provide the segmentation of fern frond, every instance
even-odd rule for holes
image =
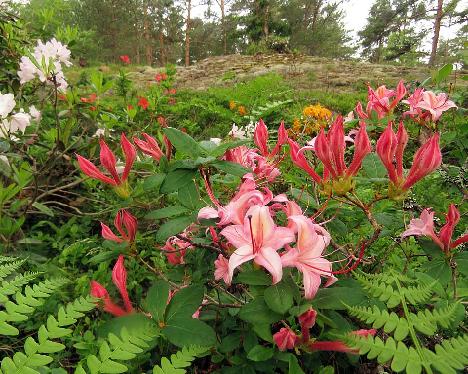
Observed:
[[[436,309],[432,311],[427,309],[423,311],[419,311],[417,314],[411,313],[409,318],[414,327],[420,332],[426,335],[433,335],[437,330],[437,325],[443,328],[448,328],[455,319],[457,315],[458,309],[461,305],[458,303],[453,303],[445,307]]]
[[[16,352],[12,358],[7,357],[2,360],[0,368],[3,374],[15,374],[22,373],[33,374],[40,373],[36,369],[47,365],[54,359],[48,354],[59,352],[65,349],[65,345],[50,339],[58,339],[72,334],[73,330],[66,327],[76,323],[77,319],[83,317],[84,313],[94,309],[96,305],[91,297],[82,297],[64,306],[60,307],[57,318],[51,315],[47,319],[47,323],[39,327],[37,340],[31,337],[27,338],[24,345],[24,352]]]
[[[156,331],[147,333],[142,333],[140,329],[137,334],[132,335],[126,328],[123,328],[119,338],[117,335],[110,333],[107,340],[100,345],[98,357],[95,355],[91,355],[87,356],[86,362],[89,369],[92,374],[105,373],[123,373],[129,370],[127,366],[117,361],[129,361],[149,348],[148,342],[152,341],[157,335]]]
[[[60,287],[69,281],[65,279],[55,279],[53,280],[46,280],[31,286],[26,286],[23,293],[17,292],[15,295],[15,302],[8,300],[4,303],[5,310],[0,311],[0,335],[18,335],[20,330],[13,326],[8,322],[18,322],[28,320],[28,315],[33,313],[38,306],[42,305],[45,299],[49,297]]]
[[[403,296],[410,304],[415,305],[423,303],[430,299],[433,293],[432,288],[436,282],[415,286],[401,287],[401,291],[393,287],[391,283],[389,283],[389,279],[385,279],[385,281],[381,281],[366,274],[362,273],[356,273],[355,275],[357,280],[370,295],[386,303],[388,308],[393,308],[400,304]],[[394,278],[395,283],[399,281],[399,278]]]
[[[24,260],[17,260],[15,257],[14,259],[5,261],[3,261],[7,263],[0,265],[0,280],[2,280],[15,271],[26,261]],[[8,257],[4,257],[5,260]]]
[[[40,272],[27,272],[17,276],[11,280],[7,281],[3,281],[0,286],[0,302],[2,303],[8,300],[7,296],[12,295],[16,292],[23,286],[27,284],[41,274]]]
[[[403,283],[418,283],[419,281],[408,276],[402,273],[398,273],[394,271],[391,271],[383,273],[368,274],[361,271],[356,271],[352,274],[359,276],[367,278],[368,280],[379,281],[388,284],[394,284],[396,279]]]
[[[372,324],[372,327],[377,329],[383,327],[384,332],[388,334],[394,332],[394,337],[397,342],[406,338],[409,332],[408,321],[404,318],[400,318],[393,312],[390,313],[386,310],[381,310],[375,305],[372,307],[348,307],[348,312],[353,316],[368,324]]]
[[[16,257],[12,257],[4,256],[0,255],[0,264],[6,262],[13,262],[17,260],[17,258]]]
[[[161,360],[161,366],[157,365],[153,368],[153,374],[182,374],[186,373],[186,370],[182,368],[190,367],[192,362],[198,357],[202,355],[207,351],[207,347],[192,346],[187,347],[183,347],[181,351],[171,355],[170,360],[164,356]]]
[[[431,366],[443,374],[449,374],[456,373],[456,370],[461,370],[468,365],[468,335],[458,337],[443,341],[442,343],[435,346],[435,352],[423,347],[420,354],[412,347],[408,347],[401,341],[397,342],[390,336],[385,342],[381,338],[369,336],[364,337],[353,334],[349,334],[343,339],[350,347],[358,349],[360,354],[366,355],[370,359],[376,359],[379,364],[384,364],[391,361],[391,369],[396,372],[405,371],[410,374],[416,373],[420,373],[424,367],[429,368]]]

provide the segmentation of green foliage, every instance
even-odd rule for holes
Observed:
[[[348,306],[348,312],[353,316],[376,329],[382,328],[387,337],[384,341],[378,336],[371,336],[363,337],[352,333],[343,338],[346,343],[371,359],[376,359],[379,364],[391,363],[391,368],[396,372],[405,371],[410,374],[422,372],[423,368],[427,372],[431,372],[431,367],[443,373],[454,373],[468,364],[468,356],[465,350],[468,346],[468,336],[464,335],[445,340],[435,346],[434,352],[423,346],[415,331],[432,337],[440,327],[448,330],[464,311],[463,306],[456,302],[450,302],[444,306],[437,307],[432,310],[424,309],[414,312],[410,312],[408,305],[415,307],[426,302],[433,293],[431,289],[435,284],[418,286],[403,286],[402,283],[413,284],[419,281],[406,275],[391,271],[386,273],[369,275],[364,273],[356,274],[357,279],[371,296],[376,297],[387,303],[387,307],[391,309],[401,306],[403,310],[403,316],[393,311],[382,310],[377,304],[371,307]],[[411,338],[413,346],[408,346],[407,337]],[[456,356],[455,360],[450,360],[448,356]]]
[[[54,340],[62,339],[73,334],[73,329],[67,328],[77,322],[77,320],[85,316],[85,313],[95,308],[95,304],[90,297],[86,298],[81,297],[63,307],[59,307],[57,318],[51,315],[47,316],[47,323],[39,326],[37,340],[30,336],[25,340],[24,347],[24,352],[17,352],[11,357],[5,357],[1,362],[1,372],[5,374],[22,373],[39,373],[38,369],[47,365],[53,361],[51,354],[65,350],[66,346]]]
[[[183,374],[187,371],[183,368],[189,367],[194,360],[198,357],[202,355],[206,352],[206,348],[202,347],[194,346],[189,346],[181,348],[183,349],[170,356],[170,361],[167,357],[162,357],[160,366],[158,365],[154,366],[153,370],[153,374]]]
[[[121,331],[119,336],[112,333],[109,334],[106,340],[101,343],[99,347],[99,355],[87,355],[86,362],[87,366],[91,374],[106,373],[123,373],[128,371],[128,366],[117,361],[128,361],[133,359],[146,350],[150,348],[149,344],[157,335],[154,331],[128,330],[124,327]]]
[[[43,304],[44,300],[51,296],[56,290],[65,284],[68,280],[59,278],[37,282],[31,286],[27,285],[39,275],[38,273],[25,272],[27,273],[19,274],[10,280],[3,280],[0,284],[0,303],[4,305],[4,310],[0,311],[0,335],[19,335],[19,330],[11,324],[13,323],[26,321],[33,312],[34,314],[35,309]],[[0,280],[18,269],[26,260],[20,260],[18,261],[6,261],[0,265]],[[12,301],[8,296],[15,295]],[[25,284],[26,286],[22,289]]]

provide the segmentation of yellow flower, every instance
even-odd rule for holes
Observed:
[[[229,106],[230,110],[234,110],[236,108],[237,104],[236,105],[235,101],[231,100],[229,102]]]
[[[239,106],[238,107],[238,111],[239,115],[243,116],[247,114],[247,111],[245,107],[241,105]]]
[[[328,109],[324,107],[319,104],[315,104],[317,105],[312,105],[308,106],[303,109],[303,115],[306,117],[312,118],[318,120],[329,120],[332,116],[332,112]]]

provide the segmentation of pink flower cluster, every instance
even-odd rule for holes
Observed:
[[[331,262],[324,258],[323,253],[330,241],[330,235],[325,229],[303,214],[301,209],[295,202],[288,200],[285,195],[275,195],[267,188],[259,190],[252,175],[247,173],[239,190],[227,205],[223,206],[214,196],[209,186],[209,194],[217,208],[209,207],[202,208],[198,214],[199,219],[217,219],[217,227],[221,230],[220,235],[226,239],[229,245],[234,249],[228,258],[220,254],[215,262],[215,276],[216,280],[223,279],[228,286],[232,280],[235,269],[245,263],[251,261],[264,268],[272,275],[273,283],[281,281],[284,267],[294,267],[302,272],[306,298],[313,298],[321,284],[321,277],[327,278],[326,286],[331,285],[336,279],[333,275]],[[277,223],[277,214],[280,210],[287,215],[287,224],[284,226]]]
[[[425,236],[429,237],[447,254],[449,254],[451,250],[464,243],[468,242],[468,233],[455,240],[452,240],[454,230],[460,219],[460,214],[455,205],[450,204],[448,212],[446,215],[445,224],[440,230],[437,235],[434,229],[434,212],[429,208],[423,210],[419,218],[415,218],[411,220],[408,229],[401,234],[402,239],[409,236]]]
[[[232,162],[237,163],[247,168],[251,169],[258,179],[262,179],[272,183],[280,174],[280,170],[276,167],[281,160],[280,156],[280,152],[283,145],[287,144],[288,138],[287,132],[282,122],[278,130],[278,139],[274,148],[271,151],[268,146],[268,129],[263,120],[260,120],[255,128],[254,135],[254,142],[258,148],[249,148],[245,146],[240,146],[226,151],[223,159]]]
[[[409,110],[403,113],[403,117],[409,116],[422,124],[431,119],[434,123],[438,121],[442,113],[452,108],[457,108],[453,101],[449,100],[447,94],[443,93],[437,94],[431,91],[426,91],[422,88],[418,88],[404,100],[402,100],[408,93],[403,81],[399,81],[396,90],[389,90],[383,85],[374,90],[368,85],[368,101],[365,112],[360,101],[356,106],[355,110],[360,119],[370,119],[373,112],[375,112],[379,120],[391,114],[397,105],[401,102],[410,106]]]

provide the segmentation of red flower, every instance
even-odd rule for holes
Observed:
[[[90,295],[99,299],[103,302],[103,307],[104,311],[108,312],[117,317],[129,314],[133,312],[133,308],[130,301],[127,290],[127,283],[126,285],[127,274],[124,265],[124,259],[122,255],[120,255],[113,269],[112,276],[113,283],[115,284],[124,302],[125,310],[114,303],[113,303],[105,287],[95,281],[91,281],[91,286]]]
[[[94,93],[93,93],[88,96],[90,97],[81,97],[80,100],[81,102],[86,103],[94,103],[96,101],[97,97],[98,96]]]
[[[124,242],[133,243],[135,239],[137,228],[137,222],[136,218],[132,215],[125,209],[120,209],[117,214],[114,221],[114,225],[119,233],[121,234],[121,237],[116,236],[108,226],[101,222],[101,227],[102,229],[101,234],[104,239],[110,240],[115,242],[120,243]],[[124,225],[125,231],[123,228]]]
[[[109,148],[103,139],[99,140],[101,150],[100,151],[100,158],[101,164],[111,175],[111,177],[105,175],[92,163],[87,159],[79,155],[77,157],[79,165],[84,174],[94,179],[96,179],[113,186],[120,186],[125,184],[132,166],[136,157],[136,151],[133,145],[129,142],[124,133],[121,134],[121,145],[123,152],[125,155],[125,167],[121,176],[119,176],[116,167],[116,159],[114,153]]]
[[[159,73],[155,75],[155,79],[158,83],[167,79],[167,77],[166,73]]]
[[[167,127],[167,123],[165,118],[162,116],[158,116],[157,119],[158,123],[163,127]]]
[[[176,93],[176,89],[174,88],[172,88],[167,91],[169,95],[175,95]]]
[[[163,155],[163,153],[155,139],[146,133],[141,134],[145,137],[146,141],[141,140],[137,138],[133,138],[134,142],[141,151],[146,154],[150,156],[158,162]]]
[[[134,109],[133,105],[129,104],[127,106],[127,110],[133,110]]]
[[[145,110],[147,109],[149,105],[149,101],[144,97],[140,97],[138,102],[137,105],[141,107],[144,111]]]
[[[278,139],[274,149],[270,152],[267,144],[269,135],[268,134],[268,129],[264,122],[260,119],[255,129],[254,134],[254,141],[262,156],[267,157],[273,157],[280,151],[282,146],[288,142],[288,136],[284,126],[284,123],[282,122],[278,130]]]
[[[299,322],[301,326],[302,339],[300,339],[304,342],[305,342],[309,341],[310,337],[309,333],[309,329],[313,327],[314,326],[316,321],[317,313],[314,309],[311,308],[305,312],[298,317]]]
[[[119,57],[122,63],[126,64],[130,64],[130,59],[128,55],[123,55],[119,56]]]

